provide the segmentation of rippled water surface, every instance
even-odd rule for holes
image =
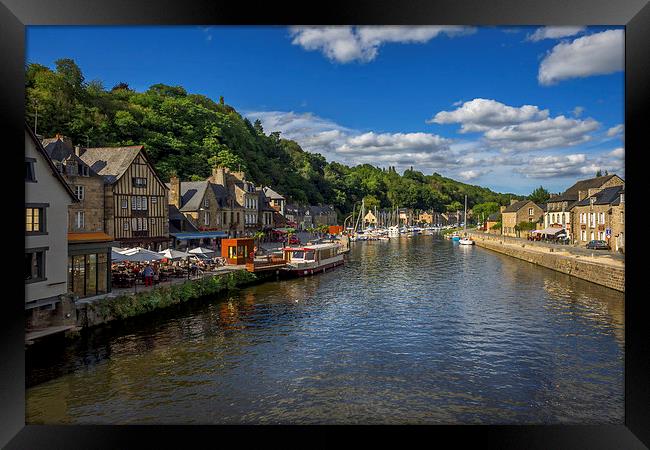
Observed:
[[[355,242],[347,265],[315,277],[262,284],[210,302],[182,307],[88,333],[67,346],[43,345],[28,349],[27,423],[203,423],[446,423],[623,423],[624,294],[473,246],[467,248],[431,235],[380,242]]]

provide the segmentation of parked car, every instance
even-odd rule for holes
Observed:
[[[586,248],[588,249],[605,250],[609,250],[610,248],[607,242],[602,240],[593,240],[586,244]]]

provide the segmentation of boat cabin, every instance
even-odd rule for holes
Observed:
[[[287,247],[283,249],[284,259],[293,264],[300,263],[317,263],[326,259],[333,258],[338,255],[338,244],[326,243],[328,244],[320,244],[301,247]]]
[[[253,262],[254,257],[250,255],[254,250],[254,238],[234,238],[232,239],[223,239],[221,249],[222,253],[221,256],[226,259],[227,264],[240,265],[249,262]]]

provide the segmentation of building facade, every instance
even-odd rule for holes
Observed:
[[[556,226],[566,229],[567,235],[574,239],[577,231],[573,229],[573,218],[572,209],[575,203],[582,200],[604,188],[623,185],[624,181],[616,175],[607,175],[579,181],[559,195],[553,195],[546,202],[546,210],[544,214],[544,228],[548,228]]]
[[[616,251],[620,249],[624,251],[624,186],[615,186],[602,189],[582,200],[575,203],[572,210],[576,225],[573,237],[575,244],[584,245],[593,240],[600,240],[608,242],[611,250]]]
[[[44,149],[79,200],[69,206],[68,235],[68,291],[78,298],[84,298],[111,292],[111,275],[110,271],[111,247],[114,238],[106,233],[104,182],[103,178],[95,172],[78,156],[81,151],[80,147],[73,147],[71,140],[57,134],[55,138],[43,140]]]
[[[511,204],[501,211],[502,219],[502,235],[514,237],[519,237],[518,225],[522,222],[535,223],[541,219],[544,213],[543,209],[532,201],[530,200],[511,200]]]
[[[168,188],[161,180],[145,154],[143,146],[91,148],[80,149],[79,158],[104,179],[105,215],[105,229],[107,234],[113,236],[118,247],[142,247],[154,250],[161,250],[169,246]]]
[[[68,222],[68,209],[71,204],[78,202],[77,198],[47,154],[40,141],[26,125],[25,130],[25,216],[26,220],[25,237],[25,307],[27,311],[27,328],[49,325],[53,319],[64,319],[68,311],[74,312],[71,299],[67,292]]]

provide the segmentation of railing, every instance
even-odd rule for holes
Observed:
[[[261,260],[247,261],[246,264],[246,269],[250,272],[261,269],[274,266],[283,265],[287,263],[287,260],[281,257],[273,256],[268,256],[265,260]]]

